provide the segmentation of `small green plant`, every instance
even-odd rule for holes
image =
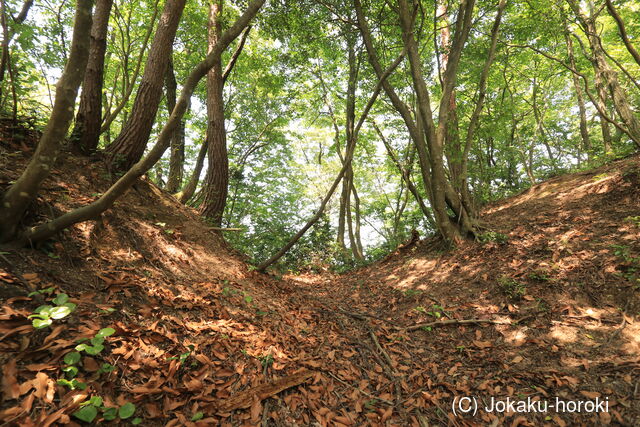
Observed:
[[[191,421],[198,421],[204,418],[204,413],[200,411],[198,412],[197,412],[192,416]]]
[[[633,284],[635,289],[640,289],[640,256],[633,256],[629,247],[625,245],[613,245],[611,246],[614,250],[614,254],[624,263],[623,267],[623,271],[619,274]]]
[[[537,270],[528,274],[527,278],[538,281],[545,282],[551,281],[551,277],[549,276],[548,272],[541,270]]]
[[[100,353],[104,348],[103,344],[106,337],[113,335],[115,333],[115,329],[111,328],[103,328],[92,338],[89,341],[89,343],[83,343],[79,344],[74,348],[78,352],[84,352],[90,355],[96,355]]]
[[[189,349],[188,351],[183,353],[178,356],[171,357],[167,359],[168,361],[173,360],[179,360],[180,365],[183,366],[187,360],[194,350],[195,349],[194,345],[191,344],[187,346]]]
[[[508,240],[508,236],[504,234],[497,232],[491,231],[487,231],[489,232],[481,233],[477,236],[477,240],[482,243],[495,242],[499,244],[505,244]]]
[[[129,419],[133,416],[136,410],[135,404],[128,402],[119,407],[105,407],[103,404],[103,399],[99,396],[93,396],[90,400],[86,401],[81,404],[81,408],[72,414],[76,418],[82,421],[89,423],[93,422],[100,411],[102,414],[102,418],[106,421],[112,421],[118,418],[121,420]],[[135,418],[130,422],[134,425],[138,425],[142,422],[142,418]]]
[[[32,315],[28,316],[32,321],[33,328],[40,329],[50,326],[54,320],[58,320],[64,318],[73,312],[77,306],[74,303],[68,302],[69,298],[67,294],[61,293],[63,294],[57,294],[55,298],[51,301],[56,306],[48,305],[43,305],[35,309]]]
[[[430,311],[425,308],[426,307],[420,306],[416,307],[415,310],[422,313],[432,316],[438,319],[439,319],[444,315],[442,314],[446,314],[442,306],[441,306],[437,304],[433,304]]]
[[[526,286],[512,278],[504,276],[498,279],[498,283],[503,293],[513,300],[518,300],[522,298],[526,293]]]
[[[411,289],[407,289],[403,291],[404,296],[410,298],[418,296],[423,292],[421,290]]]
[[[256,358],[260,361],[263,368],[268,368],[273,364],[274,360],[273,356],[271,354],[267,354],[265,355],[259,356]]]
[[[49,287],[47,288],[31,292],[28,295],[28,297],[30,297],[38,295],[45,295],[49,296],[55,291],[55,287]]]
[[[629,222],[633,224],[638,227],[640,227],[640,216],[630,216],[625,218],[625,221]]]

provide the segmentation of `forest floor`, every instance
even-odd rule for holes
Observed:
[[[640,425],[640,284],[640,156],[633,156],[588,172],[557,177],[483,209],[484,242],[471,242],[453,251],[444,251],[435,237],[402,247],[382,261],[343,275],[326,273],[279,277],[256,273],[196,213],[147,181],[141,181],[98,220],[79,224],[38,248],[0,251],[0,364],[2,371],[0,425],[41,426],[82,423],[74,414],[98,414],[93,421],[115,417],[114,423],[150,425],[396,426],[555,425]],[[63,155],[27,220],[40,220],[94,200],[111,182],[100,161]],[[0,188],[4,188],[21,172],[31,151],[27,142],[5,137],[0,140]],[[78,307],[71,314],[43,329],[34,329],[29,314],[62,292]],[[103,327],[115,330],[91,356],[83,350],[76,378],[88,387],[72,383],[67,356],[81,340],[94,337]],[[537,401],[539,406],[513,406],[500,413],[484,406],[507,401]],[[577,402],[607,402],[607,411],[587,412],[588,404],[577,411]],[[106,408],[120,407],[119,417]],[[478,406],[466,415],[469,402]]]

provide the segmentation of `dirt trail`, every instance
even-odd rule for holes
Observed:
[[[195,214],[152,185],[142,181],[97,222],[78,225],[58,239],[37,249],[11,250],[0,257],[0,363],[3,373],[0,421],[12,426],[81,422],[72,415],[91,395],[103,398],[97,421],[105,408],[133,402],[143,425],[460,425],[638,425],[640,421],[640,333],[638,287],[640,247],[640,157],[632,157],[591,172],[555,178],[514,197],[485,208],[482,218],[488,229],[483,242],[471,243],[453,252],[444,252],[435,238],[402,248],[381,262],[344,275],[303,275],[279,278],[250,271],[239,254],[235,254]],[[91,200],[109,184],[99,163],[69,158],[45,185],[48,191],[30,213],[31,221]],[[501,413],[484,411],[484,406],[508,398],[517,401],[562,402],[608,400],[608,412],[594,413],[561,411]],[[64,375],[64,356],[73,350],[79,338],[90,338],[106,326],[115,329],[98,355],[82,357],[77,378],[88,386],[84,391],[56,384]],[[78,307],[72,314],[46,328],[34,330],[28,317],[39,306],[64,291]],[[474,415],[453,414],[452,402],[466,396],[476,398],[480,410]],[[16,178],[24,159],[0,162],[0,186]],[[27,296],[28,292],[53,287],[52,296]],[[99,372],[103,362],[115,366],[114,372]]]

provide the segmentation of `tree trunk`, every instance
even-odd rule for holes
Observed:
[[[97,0],[96,4],[91,32],[89,59],[85,73],[80,99],[80,103],[76,117],[76,122],[70,139],[72,147],[78,153],[89,155],[97,149],[99,141],[102,118],[102,95],[105,53],[107,45],[107,37],[109,18],[113,0]]]
[[[580,119],[580,131],[583,149],[587,154],[589,160],[591,156],[591,143],[588,129],[584,96],[579,78],[576,74],[571,73],[578,103]],[[567,33],[565,37],[570,64],[574,69],[576,66],[573,44],[570,35]]]
[[[223,76],[221,54],[214,58],[214,64],[207,76],[207,118],[208,168],[204,186],[204,199],[200,211],[203,216],[211,221],[213,226],[220,227],[222,222],[228,191],[228,156],[226,142],[226,133],[224,119]],[[221,17],[223,5],[223,0],[216,0],[210,4],[208,31],[209,48],[211,52],[218,43],[221,32]]]
[[[0,206],[0,242],[5,242],[10,240],[16,235],[17,228],[29,204],[36,198],[42,182],[48,177],[57,157],[61,145],[66,135],[73,117],[73,112],[78,90],[82,80],[88,60],[92,17],[92,2],[86,1],[77,1],[70,55],[61,77],[56,86],[56,98],[50,118],[34,154],[26,168],[17,181],[3,195]]]
[[[169,173],[167,180],[166,190],[171,193],[176,193],[180,188],[182,184],[185,155],[184,151],[185,147],[185,122],[183,118],[171,140],[170,152]],[[169,115],[175,107],[177,94],[177,84],[172,59],[170,59],[165,78],[166,99]]]
[[[442,79],[442,95],[440,102],[438,123],[436,128],[433,120],[430,97],[422,71],[422,62],[419,55],[417,43],[413,34],[413,22],[411,10],[406,0],[398,0],[399,7],[398,11],[403,32],[403,41],[408,53],[411,75],[418,102],[418,112],[423,122],[431,169],[431,203],[439,230],[445,241],[455,244],[468,234],[473,234],[473,227],[469,216],[446,176],[444,164],[444,149],[449,129],[449,123],[451,108],[451,97],[455,87],[456,76],[462,50],[470,31],[472,14],[475,2],[471,0],[460,4],[454,37],[449,53],[447,66]],[[447,205],[451,207],[458,216],[458,221],[452,222],[447,211]]]
[[[145,68],[136,96],[131,113],[117,138],[106,148],[107,160],[112,171],[121,172],[128,170],[134,164],[139,161],[144,153],[147,144],[162,95],[163,83],[177,29],[185,4],[185,0],[167,0],[162,14],[159,21],[146,63]]]

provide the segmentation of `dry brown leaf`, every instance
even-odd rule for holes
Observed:
[[[258,397],[259,396],[254,395],[253,402],[251,406],[250,413],[251,421],[255,423],[257,423],[261,414],[262,410],[262,406],[261,401]]]
[[[492,343],[489,341],[484,341],[474,340],[473,343],[475,346],[481,349],[483,349],[492,347]]]
[[[17,374],[16,359],[12,358],[3,368],[2,389],[5,400],[13,399],[17,399],[20,395],[20,387],[17,381]]]
[[[592,391],[580,391],[581,394],[590,399],[593,399],[601,397],[601,393]]]

